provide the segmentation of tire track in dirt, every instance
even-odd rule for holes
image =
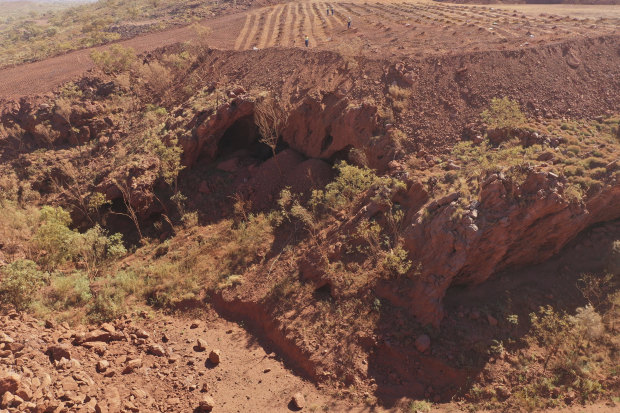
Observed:
[[[236,50],[240,50],[240,49],[246,42],[246,37],[253,23],[255,15],[250,13],[248,13],[244,22],[244,24],[241,31],[238,36],[234,46],[235,51]]]
[[[273,30],[274,21],[278,7],[277,5],[266,10],[264,14],[264,24],[260,26],[259,40],[256,47],[261,48],[261,49],[267,47]]]
[[[335,12],[334,17],[338,20],[340,21],[341,25],[344,25],[346,29],[347,20],[347,17],[344,15],[346,14],[341,11],[343,9],[348,11],[355,16],[356,15],[360,16],[351,10],[348,6],[343,3],[338,5],[341,6],[334,10],[336,11]]]
[[[295,45],[295,39],[297,36],[296,31],[295,33],[298,17],[296,12],[297,4],[291,5],[290,4],[286,6],[288,10],[287,15],[287,23],[284,27],[288,30],[285,30],[285,36],[283,36],[283,42],[280,44],[283,46],[288,46]]]
[[[352,16],[352,24],[354,25],[356,21],[361,21],[369,26],[380,27],[376,19],[370,19],[371,13],[369,13],[365,6],[352,3],[341,4],[341,9],[345,10],[347,13],[336,12],[336,15],[341,22],[343,31],[347,31],[347,26],[348,18]],[[360,11],[355,10],[353,7],[357,7]]]
[[[294,17],[292,8],[289,3],[285,6],[286,10],[283,16],[284,21],[283,24],[283,32],[279,37],[277,45],[280,46],[286,46],[290,45],[290,40],[292,37],[291,30],[294,23]]]
[[[265,19],[265,10],[259,10],[256,14],[254,22],[250,29],[247,41],[244,45],[243,49],[250,49],[256,46],[258,41],[258,37],[260,36],[261,30],[264,25]]]
[[[323,17],[323,21],[325,22],[326,26],[326,30],[330,32],[333,28],[331,16],[327,16],[327,12]],[[320,2],[322,3],[317,3],[318,10],[320,11],[322,10],[326,11],[328,6],[327,3]]]
[[[370,12],[372,16],[384,16],[388,19],[394,22],[400,22],[405,20],[404,16],[390,8],[385,6],[374,3],[370,3],[366,5],[370,8]]]
[[[305,17],[300,3],[297,3],[296,6],[295,13],[297,17],[297,26],[293,33],[294,37],[293,42],[295,42],[295,39],[299,38],[303,40],[306,33],[305,28]]]
[[[437,18],[436,14],[428,7],[422,7],[410,4],[404,4],[405,11],[410,13],[418,19],[433,21]],[[435,24],[428,22],[423,22],[426,24]]]
[[[329,36],[327,28],[327,23],[324,15],[320,11],[318,3],[312,3],[311,11],[313,14],[313,20],[314,24],[318,26],[318,31],[322,33],[324,37],[323,40],[326,42]]]
[[[281,27],[282,16],[284,11],[287,6],[285,5],[279,5],[278,10],[273,20],[273,28],[271,34],[267,43],[265,47],[272,47],[276,45],[279,37],[280,37],[282,32]]]
[[[64,82],[76,79],[89,69],[93,68],[94,64],[90,56],[93,50],[109,50],[110,44],[72,51],[36,62],[26,63],[18,66],[0,69],[0,99],[10,99],[28,95],[41,94],[49,92]],[[131,47],[138,54],[177,43],[191,42],[197,38],[197,32],[193,26],[189,25],[146,34],[122,41],[113,43],[126,47]],[[201,21],[197,24],[210,27],[213,31],[208,44],[218,47],[233,48],[236,34],[240,32],[246,17],[237,13],[216,19]]]
[[[306,21],[308,26],[310,30],[310,36],[313,47],[324,42],[327,36],[325,36],[324,32],[321,32],[321,25],[316,21],[315,14],[311,6],[311,3],[303,3],[303,10],[306,17]]]

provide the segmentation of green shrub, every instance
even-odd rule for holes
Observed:
[[[564,168],[564,174],[567,176],[584,176],[585,174],[585,169],[581,166],[569,165]]]
[[[383,264],[384,268],[390,273],[394,275],[404,275],[410,270],[412,266],[412,262],[408,259],[408,255],[406,251],[400,246],[399,246],[392,249],[386,253],[385,258]]]
[[[96,293],[94,299],[88,309],[88,316],[91,321],[96,322],[104,322],[112,320],[118,317],[125,312],[125,301],[127,294],[123,289],[117,287],[111,279],[105,279]]]
[[[588,169],[592,169],[606,166],[608,162],[605,160],[601,158],[595,157],[589,157],[582,161],[582,164]]]
[[[566,314],[555,312],[553,308],[549,306],[539,308],[538,314],[534,313],[530,314],[531,327],[528,338],[530,340],[537,343],[546,352],[544,365],[545,369],[550,360],[558,355],[560,348],[567,343],[571,333],[572,325]]]
[[[92,298],[89,278],[87,273],[77,271],[69,275],[55,275],[51,277],[50,291],[46,297],[49,306],[56,309],[69,309],[73,307],[80,307],[88,303]]]
[[[82,260],[86,266],[88,272],[94,275],[98,274],[100,267],[106,263],[119,258],[126,254],[126,249],[123,244],[122,239],[122,235],[118,233],[108,236],[105,230],[97,225],[90,229],[83,234],[75,233],[73,237],[73,244],[71,249],[71,253]]]
[[[577,308],[575,316],[570,317],[570,321],[574,327],[576,333],[577,333],[587,340],[591,341],[599,338],[603,335],[605,328],[603,324],[602,318],[590,304],[584,307]]]
[[[482,112],[481,117],[490,129],[507,128],[514,128],[522,126],[527,121],[517,102],[512,100],[507,97],[501,98],[492,98],[489,109]]]
[[[325,202],[327,206],[333,209],[340,209],[352,202],[358,195],[370,188],[377,178],[373,171],[368,168],[362,168],[348,164],[342,160],[336,167],[338,174],[337,178],[325,187]]]
[[[164,139],[163,135],[165,131],[163,123],[155,127],[150,129],[144,138],[145,145],[151,153],[153,153],[159,160],[159,173],[162,179],[169,185],[176,189],[176,184],[177,176],[184,167],[181,163],[182,148],[177,143],[177,137]]]
[[[97,225],[82,234],[68,228],[71,221],[69,213],[60,207],[52,207],[46,206],[41,209],[40,216],[40,224],[33,239],[33,243],[40,251],[39,262],[47,268],[51,269],[68,261],[80,258],[86,266],[89,273],[96,275],[100,266],[107,262],[121,257],[126,253],[121,234],[115,234],[108,236],[105,230]]]
[[[120,45],[116,44],[111,46],[108,50],[100,51],[95,50],[91,52],[90,56],[97,67],[107,74],[120,73],[128,70],[136,60],[135,51],[131,48],[126,48]]]
[[[427,412],[431,411],[432,407],[432,403],[429,402],[425,400],[417,400],[411,402],[409,407],[409,411],[412,413],[423,412]]]
[[[317,206],[322,204],[329,209],[335,210],[339,210],[348,206],[362,193],[373,187],[383,187],[404,186],[403,182],[387,177],[378,177],[373,170],[365,167],[361,167],[350,165],[343,161],[336,165],[338,175],[335,180],[330,183],[326,186],[324,191],[314,191],[309,204]]]
[[[41,254],[39,262],[47,268],[52,268],[65,262],[73,257],[73,244],[76,233],[67,226],[71,223],[70,213],[59,207],[44,206],[40,212],[40,225],[35,234],[33,241],[35,247],[39,249]]]
[[[17,310],[24,310],[30,307],[36,297],[36,292],[44,286],[49,281],[49,274],[39,270],[36,263],[30,260],[18,260],[4,267],[0,271],[1,278],[0,291],[0,302],[7,304],[12,304]]]
[[[396,85],[390,85],[388,89],[388,93],[395,99],[406,99],[410,97],[412,93],[413,92],[409,89],[403,88]]]
[[[142,292],[142,288],[144,283],[143,279],[137,274],[133,271],[127,270],[127,271],[119,271],[113,279],[113,284],[116,288],[121,290],[127,295],[134,295]]]
[[[265,242],[273,237],[273,233],[272,216],[264,214],[258,214],[256,215],[250,215],[248,221],[241,222],[232,232],[232,242],[223,257],[222,263],[227,270],[228,274],[242,274],[252,263],[264,258],[269,247]]]

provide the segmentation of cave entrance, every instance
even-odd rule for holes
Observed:
[[[266,144],[259,142],[260,134],[258,128],[254,122],[253,115],[249,115],[235,121],[225,132],[218,144],[217,158],[222,158],[227,157],[235,153],[242,151],[247,155],[263,161],[269,158],[272,154],[271,149]]]

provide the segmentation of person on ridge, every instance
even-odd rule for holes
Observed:
[[[309,38],[306,34],[305,37],[305,47],[309,47]]]
[[[327,10],[327,16],[331,15],[330,14],[330,9],[328,5]]]
[[[351,23],[352,21],[350,15],[347,20],[348,28],[349,30],[351,27]]]
[[[330,6],[331,10],[331,15],[333,16],[334,15],[334,11],[333,6]]]

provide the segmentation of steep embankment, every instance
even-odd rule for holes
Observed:
[[[442,152],[459,140],[466,124],[476,119],[492,97],[507,96],[518,101],[530,115],[550,118],[567,117],[587,118],[616,111],[620,106],[620,96],[613,91],[620,89],[620,36],[609,36],[597,38],[574,40],[514,51],[491,51],[415,59],[407,58],[397,61],[347,57],[334,52],[293,49],[274,49],[238,52],[228,51],[212,51],[198,70],[206,79],[225,78],[247,90],[274,90],[294,107],[284,138],[291,147],[308,156],[328,159],[337,152],[349,147],[367,147],[371,137],[384,132],[385,124],[394,124],[407,134],[406,149],[412,151]],[[206,125],[193,134],[194,143],[186,147],[185,157],[187,162],[199,155],[207,135],[215,145],[229,126],[239,119],[254,113],[251,107],[242,105],[208,120],[196,119]],[[405,89],[408,95],[400,109],[390,93],[392,85]],[[382,119],[373,119],[371,107],[377,107]],[[287,62],[274,67],[273,62]],[[218,124],[220,117],[226,120]]]

